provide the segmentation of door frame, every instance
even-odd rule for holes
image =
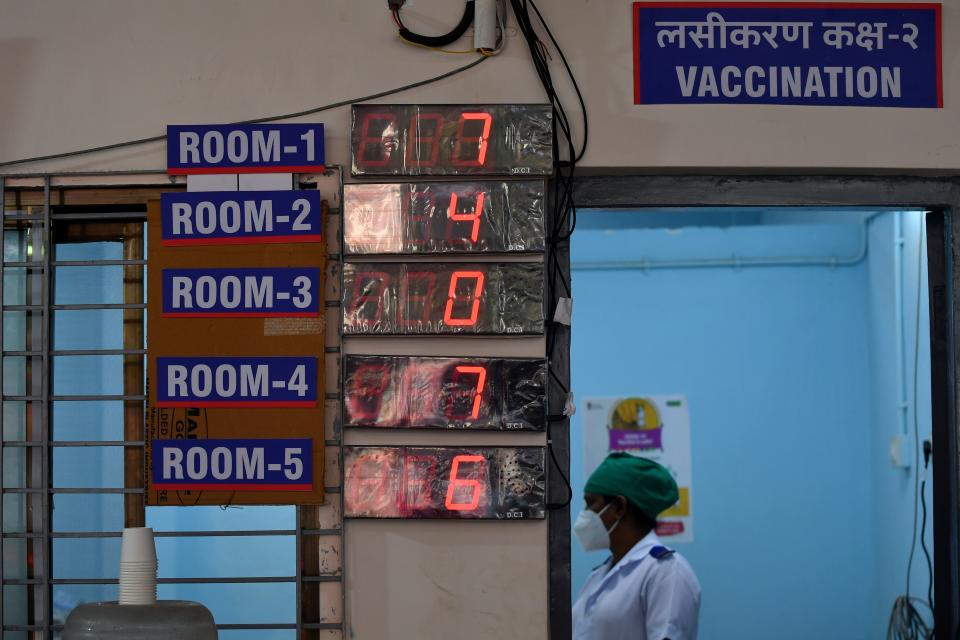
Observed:
[[[927,209],[928,266],[930,299],[933,466],[933,529],[934,541],[935,629],[950,631],[936,634],[941,638],[953,638],[960,634],[960,476],[957,363],[958,328],[955,319],[960,313],[960,301],[954,293],[960,285],[960,213],[960,178],[892,175],[888,176],[827,175],[779,176],[721,175],[636,175],[588,175],[576,179],[574,197],[578,208],[635,208],[756,206],[919,208]],[[566,576],[565,592],[569,593],[569,530],[564,534],[559,526],[551,526],[551,565],[566,563],[567,572],[551,571],[551,592],[562,593],[558,578]],[[569,613],[551,606],[551,626],[556,632],[568,627]],[[569,453],[569,433],[565,431],[553,435],[554,446]],[[569,455],[560,459],[569,474]],[[550,636],[558,638],[568,635],[562,633]]]

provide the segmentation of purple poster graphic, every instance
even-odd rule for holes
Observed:
[[[617,430],[613,429],[609,430],[609,447],[610,451],[618,451],[652,449],[662,449],[662,429],[658,428],[657,429],[639,430]]]

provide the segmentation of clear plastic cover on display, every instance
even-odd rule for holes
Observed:
[[[446,358],[348,355],[344,361],[344,405],[343,425],[350,427],[477,429],[504,430],[543,430],[546,424],[546,361],[542,359],[508,359],[468,357]]]
[[[545,453],[542,447],[429,448],[413,447],[344,447],[344,516],[354,518],[475,519],[541,519],[545,517]]]
[[[343,265],[343,334],[350,335],[508,334],[519,335],[543,334],[544,328],[543,290],[543,264],[537,263],[348,263]]]
[[[353,106],[351,139],[352,161],[352,176],[489,175],[550,175],[553,171],[553,127],[551,106],[543,104],[494,105],[395,105],[366,104]]]
[[[388,184],[350,184],[344,186],[344,249],[346,254],[423,254],[491,252],[539,252],[544,250],[544,225],[545,183],[541,181],[479,181]]]

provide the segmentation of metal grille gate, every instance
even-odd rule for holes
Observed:
[[[78,531],[54,519],[54,501],[61,496],[82,496],[104,503],[110,495],[121,501],[124,526],[143,526],[145,517],[141,471],[143,456],[143,361],[145,357],[143,284],[147,262],[144,255],[145,199],[166,188],[180,188],[161,172],[115,175],[0,177],[0,201],[3,205],[3,254],[0,260],[0,297],[3,313],[3,365],[0,371],[4,425],[0,437],[0,521],[2,600],[0,626],[4,638],[57,638],[64,622],[54,617],[56,589],[63,587],[96,587],[109,594],[117,583],[116,576],[62,577],[55,568],[56,545],[69,541],[119,541],[120,527]],[[295,508],[294,528],[237,528],[157,531],[158,544],[164,539],[247,538],[253,553],[264,538],[294,540],[293,575],[166,577],[157,581],[162,585],[292,584],[296,594],[296,619],[217,624],[224,638],[253,629],[291,634],[283,637],[336,639],[342,637],[344,608],[339,412],[337,408],[339,375],[328,375],[326,393],[327,505]],[[339,220],[342,184],[340,168],[335,168],[325,176],[300,176],[300,188],[321,187],[330,207],[327,218],[328,284],[326,293],[328,369],[339,369]],[[140,333],[124,331],[122,348],[60,349],[54,338],[54,318],[58,312],[119,310],[126,325],[140,317]],[[122,394],[56,394],[52,383],[57,360],[80,356],[123,358]],[[54,426],[55,403],[119,402],[124,415],[122,439],[63,439]],[[124,272],[124,299],[118,303],[56,303],[56,270],[66,267],[119,267]],[[55,230],[61,225],[95,225],[101,223],[124,224],[123,256],[118,259],[58,260]],[[63,486],[53,480],[59,451],[123,451],[123,486]],[[122,192],[123,210],[117,210],[108,199],[92,207],[70,207],[64,204],[64,188],[82,183],[115,187],[140,185]],[[59,194],[59,202],[52,202],[51,193]]]

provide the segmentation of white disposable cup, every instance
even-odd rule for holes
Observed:
[[[131,571],[123,570],[118,574],[121,579],[131,578],[140,579],[156,579],[156,570],[142,571]]]
[[[122,596],[118,599],[118,603],[122,605],[152,605],[156,604],[156,596],[152,597],[148,595],[141,596]]]
[[[126,562],[140,562],[151,561],[156,562],[156,555],[153,532],[152,528],[125,528],[122,535],[121,556],[121,563]]]
[[[129,589],[118,591],[118,601],[120,605],[141,604],[153,604],[157,601],[155,585],[149,588],[143,588],[131,590]]]
[[[152,528],[126,528],[123,532],[119,573],[118,602],[122,605],[151,605],[156,603],[157,577],[157,561]]]

